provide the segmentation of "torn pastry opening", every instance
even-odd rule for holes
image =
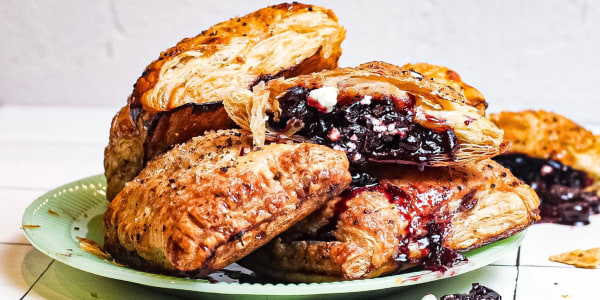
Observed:
[[[346,152],[352,165],[361,169],[368,163],[414,164],[421,166],[445,166],[456,162],[485,159],[503,152],[507,145],[503,139],[503,132],[488,119],[482,116],[477,109],[467,104],[463,95],[449,87],[424,77],[416,71],[397,70],[397,66],[379,62],[352,68],[345,68],[288,78],[279,78],[254,86],[252,91],[239,90],[231,94],[224,102],[228,115],[243,129],[252,131],[257,146],[264,144],[265,138],[282,137],[322,144]]]

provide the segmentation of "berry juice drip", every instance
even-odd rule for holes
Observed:
[[[540,213],[543,221],[570,225],[581,224],[588,225],[590,214],[600,213],[600,202],[595,192],[585,192],[585,188],[591,185],[593,181],[586,173],[564,165],[556,161],[533,158],[524,154],[504,154],[493,159],[510,170],[514,175],[528,184],[535,190],[541,200]]]
[[[351,163],[355,168],[362,169],[367,162],[399,163],[398,162],[426,165],[432,158],[437,156],[454,157],[458,148],[457,139],[453,131],[449,129],[431,130],[414,123],[415,111],[415,98],[409,94],[405,97],[382,96],[378,99],[368,98],[368,101],[350,101],[350,99],[342,99],[328,112],[317,106],[311,105],[306,101],[311,90],[304,87],[292,87],[279,99],[280,113],[278,122],[274,120],[274,115],[269,115],[268,126],[277,131],[282,131],[293,124],[301,122],[304,126],[297,134],[310,139],[315,143],[328,146],[346,152]],[[339,105],[343,103],[354,102],[349,105]]]
[[[401,255],[396,259],[401,262],[404,261],[410,261],[410,252],[409,245],[418,245],[418,251],[422,252],[419,257],[423,257],[423,268],[428,270],[444,272],[449,268],[460,262],[467,261],[467,258],[457,252],[444,247],[444,239],[446,232],[451,220],[447,214],[440,214],[439,210],[446,202],[449,191],[444,188],[424,187],[415,186],[403,187],[399,187],[388,184],[384,186],[385,192],[390,202],[397,204],[399,210],[405,219],[409,220],[409,224],[408,233],[400,243],[399,247]],[[415,251],[414,246],[412,251]]]
[[[439,208],[445,205],[449,191],[443,188],[411,186],[400,187],[385,183],[349,189],[342,193],[342,199],[334,206],[334,215],[330,220],[329,224],[319,230],[319,237],[323,240],[331,240],[340,215],[347,209],[347,202],[362,192],[379,192],[384,194],[390,203],[395,204],[402,219],[407,220],[409,224],[398,245],[399,254],[396,260],[400,263],[413,263],[422,259],[424,269],[435,271],[445,271],[457,263],[468,260],[464,256],[443,246],[445,234],[451,219],[446,215],[438,214]],[[415,253],[418,258],[414,259]]]

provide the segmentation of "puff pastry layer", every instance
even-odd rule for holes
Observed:
[[[134,268],[155,272],[193,277],[201,277],[225,267],[251,252],[308,215],[345,189],[351,180],[345,153],[314,144],[272,144],[251,152],[249,140],[235,130],[207,134],[179,145],[149,163],[137,177],[126,185],[122,192],[114,198],[104,216],[105,232],[104,247],[118,262]]]
[[[451,87],[457,91],[461,92],[464,95],[468,105],[478,108],[480,115],[485,116],[485,110],[488,105],[482,93],[473,87],[465,83],[457,72],[447,67],[425,63],[409,63],[401,67],[402,70],[415,71],[430,79]]]
[[[447,86],[432,80],[413,70],[405,70],[397,66],[381,62],[372,62],[353,68],[343,68],[290,78],[280,78],[255,86],[252,91],[240,88],[223,102],[230,117],[242,128],[252,131],[256,145],[262,145],[266,135],[279,135],[312,141],[346,151],[351,162],[406,163],[440,166],[462,161],[479,160],[501,153],[504,148],[503,132],[468,103],[463,94]]]
[[[112,122],[109,144],[105,151],[105,174],[107,178],[107,198],[111,199],[121,190],[125,183],[137,175],[148,160],[178,144],[209,130],[231,128],[236,126],[227,116],[221,101],[234,88],[248,89],[260,81],[282,76],[288,77],[336,67],[341,51],[340,45],[345,36],[345,29],[338,24],[337,18],[332,11],[316,6],[294,3],[276,5],[262,9],[242,17],[232,19],[215,25],[192,38],[187,38],[160,54],[159,58],[149,65],[135,84],[127,105],[120,110]]]
[[[344,193],[284,233],[279,237],[242,260],[242,264],[254,270],[282,280],[298,282],[332,281],[374,277],[394,272],[448,255],[455,251],[463,251],[479,247],[511,235],[524,229],[539,218],[538,211],[539,199],[531,188],[517,179],[506,169],[490,160],[440,168],[427,168],[422,172],[413,167],[384,169],[377,172],[381,179],[378,186],[358,189]]]

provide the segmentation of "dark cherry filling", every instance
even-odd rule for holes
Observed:
[[[477,283],[472,283],[472,288],[468,294],[457,294],[445,295],[440,298],[440,300],[501,300],[502,298],[498,293],[491,289]]]
[[[305,126],[296,134],[307,138],[318,144],[326,145],[333,148],[345,151],[353,167],[360,170],[368,162],[376,162],[395,163],[400,162],[427,165],[433,157],[440,155],[453,158],[458,148],[457,139],[453,130],[446,128],[438,131],[429,129],[414,123],[415,111],[415,101],[413,95],[400,99],[394,97],[384,96],[366,101],[353,101],[356,99],[343,99],[336,104],[330,112],[326,112],[323,107],[308,101],[310,89],[303,87],[291,87],[279,100],[281,112],[278,121],[274,120],[274,115],[269,115],[268,126],[277,131],[282,131],[299,123]]]
[[[600,212],[600,202],[595,192],[587,192],[583,190],[592,184],[592,180],[586,173],[564,165],[556,161],[533,158],[523,154],[504,154],[493,159],[509,169],[515,176],[530,185],[537,193],[541,201],[540,210],[542,221],[571,225],[578,224],[589,224],[589,215]]]
[[[348,207],[346,202],[364,191],[374,191],[382,193],[387,197],[389,202],[395,204],[398,212],[409,224],[406,232],[399,243],[399,254],[396,260],[400,263],[415,263],[410,258],[410,252],[409,245],[418,245],[418,250],[423,258],[421,265],[424,269],[443,272],[457,263],[467,261],[466,257],[457,252],[444,247],[444,239],[450,220],[448,216],[439,212],[440,208],[446,200],[447,191],[442,188],[425,188],[421,190],[418,186],[406,187],[400,187],[389,184],[377,184],[368,186],[348,189],[342,193],[342,199],[334,206],[334,215],[326,226],[322,227],[318,232],[318,239],[325,241],[335,240],[332,233],[335,229],[340,216]]]
[[[445,227],[439,223],[431,222],[427,224],[430,242],[428,248],[429,252],[423,263],[423,268],[427,270],[445,272],[449,268],[450,268],[458,263],[467,261],[466,257],[456,251],[443,247],[443,240]]]

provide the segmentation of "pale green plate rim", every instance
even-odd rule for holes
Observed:
[[[293,296],[319,295],[362,292],[404,287],[438,280],[462,274],[491,264],[518,247],[525,234],[522,232],[505,239],[466,253],[469,262],[452,268],[444,273],[427,271],[418,271],[371,279],[325,283],[297,284],[281,284],[233,283],[225,282],[209,283],[208,281],[168,276],[144,272],[118,266],[80,249],[77,237],[86,237],[101,242],[101,216],[107,205],[105,194],[106,183],[104,175],[95,175],[62,186],[52,190],[33,201],[26,209],[22,219],[25,236],[35,248],[53,259],[70,266],[100,276],[155,287],[204,293],[238,295]],[[88,222],[94,232],[88,231]]]

